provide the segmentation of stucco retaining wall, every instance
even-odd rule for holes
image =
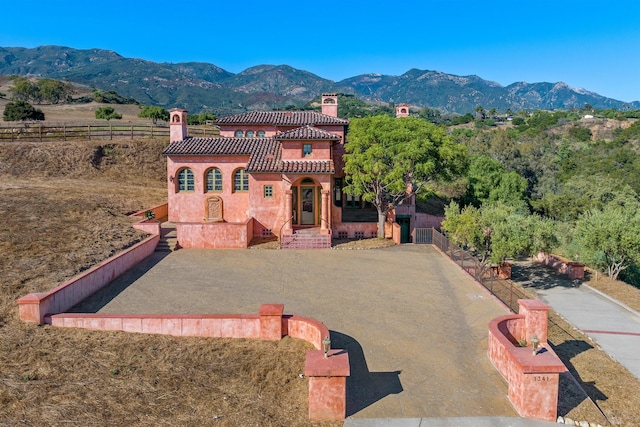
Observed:
[[[208,223],[176,223],[176,228],[178,239],[178,243],[181,248],[247,248],[253,236],[253,232],[254,220],[251,218],[246,221],[241,223],[230,223],[226,222]]]
[[[332,232],[333,238],[339,238],[341,232],[346,232],[348,238],[356,238],[356,232],[364,233],[364,238],[370,238],[377,235],[378,227],[378,223],[339,223],[333,225]]]
[[[32,293],[18,299],[20,320],[44,324],[45,315],[61,313],[72,307],[109,283],[126,271],[154,252],[160,238],[159,234],[149,237],[135,245],[115,255],[47,292],[39,293]]]
[[[333,349],[329,351],[329,357],[324,357],[322,339],[329,336],[329,331],[324,324],[314,319],[295,315],[283,315],[284,304],[263,304],[260,308],[259,314],[152,314],[125,315],[75,313],[54,314],[46,317],[45,321],[55,327],[73,327],[93,330],[120,331],[137,333],[160,334],[175,336],[192,336],[216,338],[239,338],[269,340],[278,340],[287,335],[312,343],[317,350],[310,350],[306,352],[305,374],[309,379],[309,418],[313,420],[343,420],[346,415],[346,377],[350,375],[349,359],[346,351]]]
[[[317,350],[322,349],[322,339],[329,335],[329,331],[323,323],[307,317],[291,315],[274,316],[278,319],[268,319],[273,316],[254,314],[124,314],[120,315],[91,313],[63,313],[46,316],[45,322],[57,327],[71,327],[95,330],[121,331],[139,333],[160,334],[176,336],[192,336],[218,338],[236,338],[261,339],[269,333],[262,334],[263,330],[269,329],[270,325],[261,323],[261,318],[275,321],[281,324],[282,332],[280,338],[287,335],[293,338],[302,339],[314,345]]]

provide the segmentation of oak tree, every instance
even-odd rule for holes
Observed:
[[[95,111],[95,115],[96,119],[105,119],[108,121],[112,119],[118,119],[118,120],[122,118],[122,115],[118,114],[113,107],[106,106],[104,107],[100,107]]]
[[[429,191],[428,184],[434,181],[451,179],[462,171],[466,163],[466,149],[460,145],[455,144],[443,129],[421,119],[410,117],[394,118],[384,115],[351,120],[344,156],[346,181],[345,193],[353,195],[360,195],[364,201],[370,202],[376,207],[378,214],[378,236],[384,236],[384,225],[388,213],[414,195]]]
[[[6,104],[3,114],[3,121],[15,121],[38,120],[45,120],[45,115],[41,110],[35,109],[32,105],[25,101],[17,101],[13,102],[10,102]]]

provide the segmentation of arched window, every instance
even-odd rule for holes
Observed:
[[[234,185],[234,191],[239,192],[248,191],[249,187],[248,175],[243,167],[235,171],[233,175]]]
[[[257,136],[260,137],[265,137],[265,132],[266,131],[260,130],[257,132]]]
[[[235,133],[235,137],[243,137],[244,135],[243,131],[241,130],[237,130]]]
[[[221,192],[223,188],[222,185],[222,175],[221,171],[217,168],[212,168],[207,170],[205,175],[206,189],[207,192]]]
[[[194,178],[194,174],[190,168],[184,168],[179,170],[177,176],[178,185],[177,190],[178,192],[183,191],[194,191],[195,187]]]
[[[255,135],[253,130],[248,130],[246,133],[246,137],[254,137],[254,135]]]

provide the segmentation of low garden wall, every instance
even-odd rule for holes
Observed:
[[[543,253],[541,252],[535,257],[536,261],[554,269],[560,273],[568,275],[570,279],[584,279],[584,271],[585,265],[581,263],[565,261],[554,255]]]
[[[131,215],[131,217],[136,217],[145,218],[147,212],[150,211],[154,213],[154,218],[159,220],[168,216],[168,203],[164,203],[151,208],[139,211]]]
[[[344,420],[346,413],[346,377],[350,375],[349,357],[346,351],[338,349],[329,349],[326,357],[323,348],[323,339],[330,336],[328,328],[316,319],[292,315],[283,315],[284,304],[263,304],[257,315],[247,314],[148,314],[124,315],[81,313],[65,313],[46,316],[45,321],[55,327],[73,327],[97,330],[170,335],[175,336],[192,336],[216,338],[237,338],[271,340],[279,340],[284,336],[302,339],[313,344],[316,350],[308,350],[306,354],[305,375],[309,381],[309,418],[313,420]]]
[[[332,233],[332,238],[369,238],[377,236],[378,226],[377,222],[375,223],[345,223],[333,224]]]
[[[161,234],[161,223],[159,220],[168,216],[168,204],[164,203],[145,210],[139,211],[129,216],[136,218],[140,218],[140,220],[133,224],[133,228],[143,231],[149,234]],[[153,218],[146,218],[147,212],[153,212]]]
[[[44,324],[46,315],[64,312],[106,285],[154,252],[160,238],[159,233],[149,237],[135,245],[115,255],[47,292],[39,293],[32,293],[18,299],[20,320]]]
[[[522,417],[532,418],[556,422],[557,417],[559,374],[567,370],[563,363],[547,343],[547,319],[549,307],[537,300],[519,300],[520,314],[502,316],[492,320],[489,324],[488,354],[491,361],[508,383],[509,399]],[[535,335],[539,340],[539,346],[534,355],[531,339]]]
[[[96,330],[103,330],[181,336],[192,336],[218,338],[237,338],[279,340],[284,336],[301,339],[313,344],[317,350],[322,350],[322,340],[329,335],[329,331],[324,324],[314,319],[300,316],[282,314],[283,305],[275,304],[263,304],[258,314],[125,314],[120,315],[92,313],[64,313],[45,316],[45,323],[60,327],[72,327]]]

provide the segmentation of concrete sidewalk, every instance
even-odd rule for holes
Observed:
[[[371,250],[214,250],[185,249],[167,254],[155,254],[114,282],[108,289],[93,296],[74,311],[98,311],[102,313],[256,313],[261,303],[284,303],[286,313],[308,316],[322,321],[331,331],[332,346],[349,350],[352,376],[347,380],[347,416],[355,418],[492,417],[518,417],[507,396],[507,384],[487,358],[487,325],[492,318],[507,314],[507,310],[464,272],[452,266],[451,262],[430,245],[402,245],[390,248]]]
[[[640,314],[627,306],[585,284],[574,286],[573,282],[566,276],[556,272],[552,269],[543,265],[535,263],[521,263],[520,267],[514,268],[512,280],[528,288],[533,289],[538,297],[577,328],[587,335],[615,360],[627,368],[634,375],[640,379],[640,319]]]
[[[537,295],[546,303],[576,327],[591,338],[609,355],[628,369],[634,375],[640,379],[640,314],[590,287],[584,284],[575,288],[555,287],[547,289],[536,290]]]

